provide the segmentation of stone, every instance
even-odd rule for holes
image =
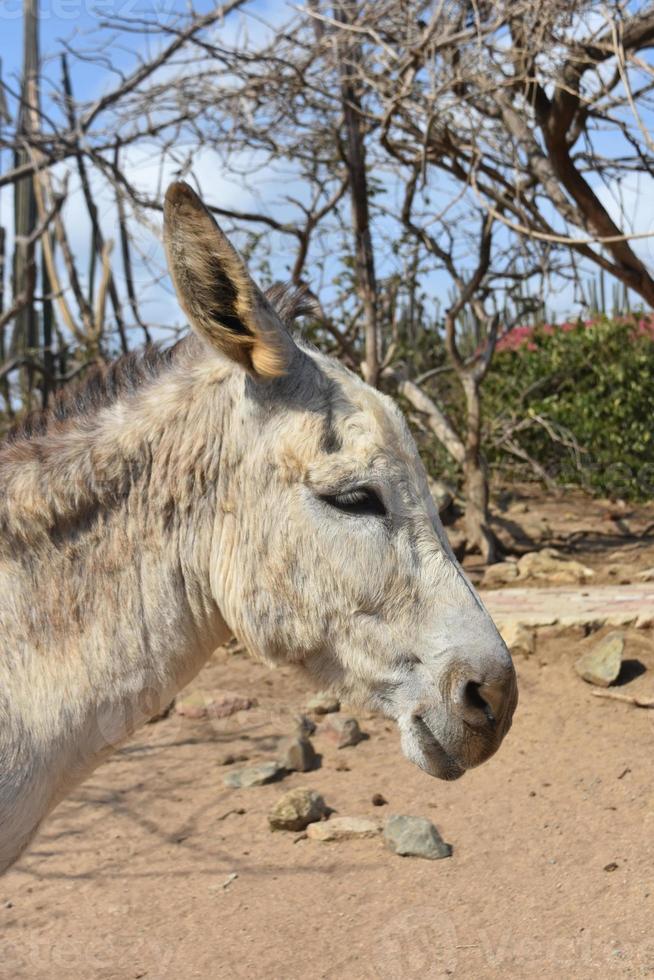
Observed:
[[[485,570],[482,581],[482,587],[487,588],[499,587],[510,583],[518,578],[519,572],[517,562],[501,562],[490,565]]]
[[[530,578],[538,580],[545,580],[558,584],[582,584],[594,575],[593,570],[572,559],[568,559],[553,548],[545,548],[535,552],[529,552],[521,557],[518,562],[519,577],[523,579]]]
[[[451,856],[452,852],[452,846],[443,841],[436,827],[426,818],[404,815],[394,815],[388,819],[384,829],[384,837],[386,845],[395,853],[401,856],[412,856],[435,860]]]
[[[641,613],[637,618],[635,622],[636,628],[641,629],[649,629],[654,628],[654,613]]]
[[[634,573],[630,566],[626,565],[623,563],[612,563],[607,565],[605,571],[608,578],[613,582],[620,584],[631,584],[634,577]]]
[[[247,788],[259,786],[269,783],[281,777],[285,772],[285,768],[280,762],[270,761],[257,764],[232,771],[223,777],[224,785],[234,788]]]
[[[212,697],[207,704],[207,716],[210,718],[223,718],[228,717],[240,711],[246,711],[258,706],[258,702],[256,698],[245,697],[237,694],[227,693],[215,697]]]
[[[500,633],[511,654],[515,656],[531,656],[535,650],[535,634],[533,630],[529,629],[521,622],[517,620],[509,620],[500,627]]]
[[[311,824],[307,829],[307,837],[311,839],[326,842],[336,842],[346,840],[370,838],[378,836],[381,832],[380,826],[368,818],[340,816],[342,817],[333,817],[327,821]]]
[[[311,698],[306,707],[307,712],[317,715],[323,715],[338,712],[340,709],[340,703],[338,699],[327,692],[319,692]]]
[[[280,752],[279,761],[287,771],[306,772],[319,767],[319,759],[309,738],[299,735],[283,740],[280,744]]]
[[[384,796],[380,793],[374,793],[371,800],[372,804],[377,807],[387,805],[388,802]]]
[[[299,736],[309,736],[315,733],[317,727],[315,722],[305,714],[300,713],[293,715],[296,731]]]
[[[638,580],[644,582],[654,582],[654,567],[652,567],[639,572],[637,575]]]
[[[541,575],[526,576],[539,580],[546,581],[549,586],[581,585],[585,584],[594,573],[591,569],[589,569],[575,561],[568,563],[564,568],[563,564],[558,570],[552,570]]]
[[[271,829],[275,830],[302,831],[311,824],[327,818],[329,811],[322,796],[315,791],[304,788],[296,788],[289,791],[277,800],[269,814],[268,819]]]
[[[257,706],[257,700],[239,695],[225,692],[215,694],[196,691],[178,695],[175,705],[175,711],[178,715],[192,719],[215,718],[224,718],[243,710],[248,710]]]
[[[333,742],[334,742],[339,749],[356,745],[365,738],[364,734],[361,730],[356,719],[349,717],[336,717],[325,722],[321,729],[322,733]]]
[[[617,679],[620,672],[625,643],[624,633],[620,631],[613,631],[606,636],[575,663],[575,670],[584,680],[594,685],[606,688]]]
[[[206,717],[207,695],[201,692],[194,691],[176,696],[175,713],[181,716],[193,719],[198,719]]]

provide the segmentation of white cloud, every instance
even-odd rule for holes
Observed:
[[[633,250],[652,272],[654,272],[654,178],[647,174],[632,174],[620,180],[613,180],[607,183],[596,182],[593,189],[615,224],[626,233],[641,234],[646,233],[652,237],[632,240],[631,246]]]

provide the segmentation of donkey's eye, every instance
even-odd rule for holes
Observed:
[[[369,488],[357,488],[340,493],[331,495],[324,495],[320,498],[326,503],[340,511],[351,515],[372,516],[386,516],[387,511],[382,501],[376,492]]]

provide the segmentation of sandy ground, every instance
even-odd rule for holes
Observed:
[[[654,712],[595,698],[571,668],[576,657],[602,633],[542,631],[535,656],[519,662],[520,702],[511,733],[495,759],[451,785],[431,779],[403,759],[395,726],[375,716],[357,716],[369,739],[340,751],[317,730],[313,743],[322,756],[320,769],[259,788],[232,790],[223,785],[225,753],[242,752],[253,760],[274,758],[279,737],[293,730],[292,712],[304,706],[309,692],[306,680],[288,668],[272,672],[242,654],[220,649],[192,686],[203,691],[229,691],[258,698],[258,707],[223,720],[193,721],[175,715],[146,727],[54,813],[29,853],[0,883],[0,977],[4,980],[255,978],[286,980],[308,977],[420,980],[449,976],[465,978],[580,978],[654,976]],[[267,829],[267,811],[283,791],[296,785],[316,788],[339,814],[384,818],[393,812],[429,816],[453,848],[453,857],[435,862],[394,856],[379,839],[326,844]],[[651,630],[628,630],[622,692],[654,696],[654,636]],[[382,793],[388,805],[372,806],[373,793]]]
[[[593,569],[592,583],[596,585],[635,582],[638,571],[654,566],[654,503],[636,504],[593,498],[576,489],[567,489],[556,494],[545,493],[533,484],[517,485],[496,494],[494,498],[494,530],[503,541],[523,553],[549,546]],[[479,582],[485,570],[474,555],[468,555],[464,564],[474,581]],[[460,520],[452,526],[462,526]]]
[[[274,758],[277,737],[291,729],[290,709],[300,707],[307,695],[303,681],[285,668],[272,673],[244,657],[220,651],[196,683],[201,689],[245,691],[258,697],[260,707],[223,721],[191,721],[174,716],[148,727],[55,812],[29,855],[0,884],[0,976],[8,978],[279,978],[586,977],[654,975],[654,713],[596,699],[571,670],[571,661],[587,641],[570,636],[545,639],[535,659],[519,664],[521,701],[512,732],[494,760],[452,785],[432,780],[402,759],[395,729],[379,718],[360,718],[371,738],[352,748],[337,750],[318,731],[313,742],[323,755],[321,769],[256,789],[227,790],[220,761],[226,750],[244,750],[253,758]],[[285,788],[302,785],[318,789],[339,813],[353,815],[419,814],[431,818],[455,850],[451,858],[436,862],[394,856],[377,840],[325,844],[267,830],[266,812]],[[653,694],[654,644],[646,631],[628,636],[628,655],[649,669],[620,690]],[[382,809],[370,803],[376,791],[389,801]]]

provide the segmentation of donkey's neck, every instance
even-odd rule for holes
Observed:
[[[21,723],[51,746],[64,737],[76,742],[70,764],[82,770],[98,754],[130,733],[193,675],[229,632],[210,591],[210,559],[216,527],[216,498],[220,494],[222,435],[231,399],[221,392],[233,382],[216,363],[207,366],[188,354],[178,360],[164,374],[92,416],[68,420],[65,425],[36,438],[5,445],[0,453],[0,498],[4,496],[0,522],[0,625],[9,654],[5,670],[16,660],[11,678],[0,675],[21,715]]]

